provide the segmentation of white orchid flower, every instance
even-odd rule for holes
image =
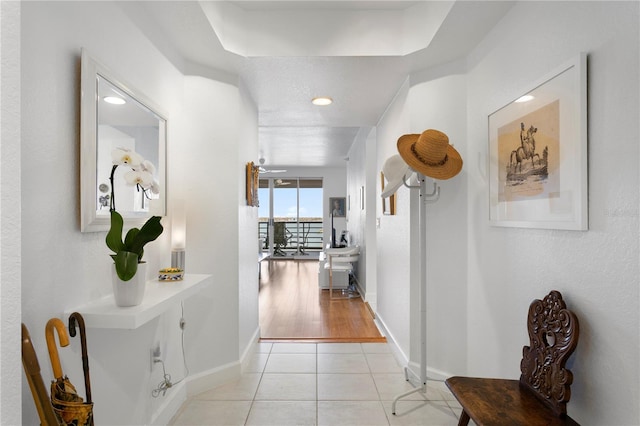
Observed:
[[[153,177],[150,172],[144,171],[140,171],[132,170],[125,173],[124,177],[128,185],[138,185],[146,190],[152,185],[153,181]]]
[[[152,162],[148,160],[144,160],[141,164],[141,170],[146,171],[153,175],[155,174],[155,167]]]
[[[160,185],[158,181],[157,180],[153,180],[152,185],[151,183],[150,189],[153,194],[159,194],[160,192]]]
[[[143,157],[138,154],[134,151],[124,148],[116,148],[111,153],[114,166],[115,165],[127,165],[131,167],[138,167],[144,161]]]

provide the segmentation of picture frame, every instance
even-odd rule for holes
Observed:
[[[246,195],[247,205],[254,207],[259,207],[258,189],[259,185],[259,167],[252,162],[248,162],[246,166]]]
[[[587,109],[587,55],[582,53],[545,76],[488,116],[489,221],[492,226],[571,230],[588,230]]]
[[[166,112],[150,98],[88,52],[82,47],[80,69],[80,178],[80,231],[84,233],[109,231],[111,224],[111,206],[122,216],[125,227],[141,227],[151,216],[167,216],[167,137],[168,120]],[[158,194],[151,191],[140,191],[137,185],[129,185],[121,175],[127,172],[120,169],[115,180],[110,179],[114,164],[111,154],[116,149],[126,149],[139,153],[155,167],[150,173],[157,185]],[[103,101],[107,96],[115,96],[125,103],[115,106]],[[127,128],[127,132],[123,132],[123,125]],[[113,107],[119,110],[117,114]]]
[[[396,215],[396,192],[387,198],[382,198],[382,211],[383,215]],[[385,186],[385,181],[384,172],[380,171],[381,181],[381,189],[383,193]]]
[[[329,197],[329,214],[334,217],[346,217],[346,197]]]

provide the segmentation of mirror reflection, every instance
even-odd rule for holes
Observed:
[[[151,216],[164,216],[166,209],[166,120],[153,103],[121,78],[95,60],[82,49],[81,96],[81,232],[107,231],[110,225],[110,209],[118,210],[127,227],[140,226]],[[134,163],[122,160],[130,156]]]
[[[129,183],[124,175],[128,172],[125,168],[118,168],[115,172],[113,183],[117,199],[112,199],[112,195],[110,177],[113,165],[112,154],[117,150],[126,150],[134,152],[155,166],[153,180],[158,182],[159,147],[164,139],[164,119],[118,88],[101,75],[97,75],[98,96],[97,101],[97,167],[96,216],[104,215],[108,217],[111,205],[123,215],[134,215],[148,213],[151,200],[158,200],[160,196],[152,191],[144,191],[137,185]]]

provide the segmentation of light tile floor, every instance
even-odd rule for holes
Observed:
[[[414,393],[398,401],[395,416],[391,413],[393,400],[397,395],[414,388],[405,380],[403,369],[385,343],[259,343],[248,366],[240,379],[194,396],[185,402],[172,421],[171,425],[264,425],[271,426],[294,425],[456,425],[461,409],[443,382],[429,381],[426,394]]]

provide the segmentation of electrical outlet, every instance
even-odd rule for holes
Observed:
[[[155,364],[157,360],[160,360],[161,354],[160,344],[156,343],[150,350],[150,370],[153,371],[154,364]]]
[[[152,349],[152,355],[156,358],[160,358],[161,354],[160,343],[156,343]]]

